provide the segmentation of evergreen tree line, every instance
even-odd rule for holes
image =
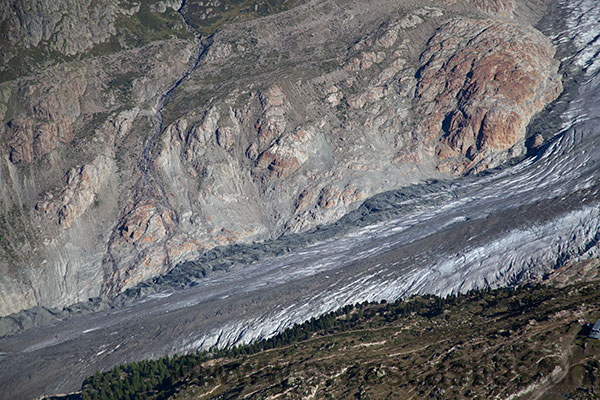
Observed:
[[[347,305],[337,310],[294,326],[273,337],[248,344],[225,349],[212,349],[182,356],[164,357],[157,360],[145,360],[118,366],[107,372],[97,372],[83,382],[81,397],[85,400],[145,399],[150,397],[158,399],[166,398],[176,390],[177,386],[193,378],[197,382],[203,383],[211,381],[221,376],[234,373],[236,363],[229,364],[226,372],[222,366],[206,367],[200,365],[209,360],[220,358],[241,358],[264,351],[286,346],[318,336],[358,329],[376,328],[410,315],[417,315],[431,317],[441,314],[445,308],[460,306],[468,302],[480,302],[483,306],[496,304],[502,299],[513,297],[507,304],[508,310],[519,313],[525,308],[531,308],[557,294],[557,291],[551,288],[538,286],[529,286],[525,288],[471,291],[466,294],[451,295],[444,298],[432,295],[414,296],[407,300],[399,300],[393,303],[371,303],[367,302]]]

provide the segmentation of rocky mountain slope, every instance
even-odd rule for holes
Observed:
[[[364,1],[254,2],[59,2],[23,2],[4,0],[1,9],[3,65],[0,87],[0,316],[38,305],[63,306],[101,294],[113,295],[220,245],[259,241],[334,221],[376,193],[433,178],[455,177],[491,168],[525,151],[526,128],[530,120],[561,93],[561,81],[551,42],[535,28],[549,0]]]

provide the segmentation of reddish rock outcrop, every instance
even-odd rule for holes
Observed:
[[[167,271],[169,267],[168,256],[165,245],[174,228],[175,224],[172,211],[163,207],[157,199],[151,198],[131,204],[128,212],[124,215],[111,239],[111,255],[116,262],[113,269],[105,273],[103,285],[101,290],[105,293],[118,292],[124,288],[129,287],[145,279]]]
[[[279,86],[275,85],[260,94],[260,101],[264,111],[262,115],[255,125],[256,130],[259,136],[259,142],[260,146],[264,146],[274,139],[284,133],[287,123],[285,116],[286,112],[286,97]]]
[[[65,185],[55,197],[52,193],[47,193],[44,199],[36,204],[35,209],[39,212],[43,213],[49,219],[59,225],[61,229],[66,229],[70,227],[76,219],[80,217],[85,211],[97,201],[96,197],[104,181],[109,173],[108,160],[101,156],[92,163],[70,169],[65,176]]]
[[[452,158],[444,165],[459,174],[477,166],[476,170],[493,166],[488,158],[495,153],[504,152],[523,141],[527,124],[532,117],[560,94],[562,87],[557,71],[557,62],[553,59],[554,50],[547,38],[532,28],[502,21],[459,19],[445,24],[430,41],[427,49],[421,56],[422,65],[418,73],[418,82],[416,92],[420,113],[427,116],[419,131],[425,142],[433,145],[437,142],[436,153],[442,160]]]
[[[514,0],[473,0],[473,2],[476,7],[489,14],[504,17],[511,17],[515,9],[515,4]]]
[[[304,162],[308,159],[309,154],[315,150],[314,139],[315,141],[315,134],[313,128],[300,128],[293,133],[285,136],[278,140],[257,158],[257,165],[262,168],[266,168],[279,178],[283,178],[287,177],[299,169]]]
[[[528,121],[560,92],[560,85],[550,42],[534,28],[544,2],[537,0],[447,0],[423,3],[388,0],[334,2],[325,0],[257,21],[224,26],[203,41],[197,69],[187,71],[196,46],[192,41],[168,40],[107,56],[87,58],[42,70],[34,76],[0,84],[0,133],[3,150],[0,198],[8,209],[29,210],[38,203],[35,223],[47,248],[34,244],[40,254],[22,263],[43,265],[48,282],[65,281],[71,285],[52,292],[38,304],[64,304],[103,292],[115,293],[157,275],[213,246],[273,238],[287,232],[301,232],[339,219],[368,196],[408,185],[497,165],[519,151]],[[33,269],[27,282],[39,281],[40,271]],[[170,5],[156,2],[152,9],[163,12]],[[107,159],[108,169],[97,163],[99,155]],[[0,314],[14,309],[3,306],[0,293]]]
[[[25,106],[25,110],[7,123],[7,133],[10,159],[13,163],[24,162],[29,163],[49,153],[60,143],[67,143],[74,139],[72,124],[80,116],[80,99],[85,92],[87,83],[83,74],[76,72],[56,76],[61,80],[57,82],[33,82],[29,80],[22,81],[19,88],[20,102]]]
[[[169,228],[174,225],[171,214],[166,211],[161,211],[153,201],[144,201],[136,206],[131,213],[127,215],[118,229],[122,238],[129,243],[134,243],[141,247],[145,247],[158,241],[164,237],[167,233]]]

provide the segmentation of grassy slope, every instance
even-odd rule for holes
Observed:
[[[173,10],[169,10],[163,14],[151,12],[150,7],[154,0],[125,0],[120,3],[124,9],[128,9],[135,4],[140,4],[140,10],[132,16],[124,14],[118,14],[115,23],[117,33],[106,41],[97,45],[83,53],[72,56],[68,56],[51,49],[47,42],[42,41],[37,47],[25,48],[19,43],[10,42],[5,35],[0,35],[0,53],[5,57],[0,62],[0,82],[11,80],[21,76],[29,74],[61,62],[67,62],[92,56],[99,56],[111,54],[126,49],[139,47],[154,41],[175,38],[192,38],[192,35],[187,32],[180,16]]]
[[[194,35],[187,31],[184,23],[176,11],[169,8],[165,13],[153,12],[151,7],[157,0],[122,0],[119,4],[126,11],[135,5],[139,5],[139,11],[132,15],[119,13],[115,20],[116,33],[105,42],[97,45],[83,53],[73,56],[66,56],[51,49],[46,42],[41,42],[37,47],[25,48],[18,43],[11,43],[6,36],[0,33],[0,54],[4,57],[0,62],[0,83],[32,73],[58,63],[71,61],[92,56],[101,56],[115,53],[127,49],[141,47],[151,42],[175,38],[192,39]],[[228,23],[245,21],[287,10],[307,1],[305,0],[228,0],[210,1],[188,0],[183,11],[194,30],[198,33],[207,36],[213,33],[220,27]],[[7,26],[0,26],[0,30],[7,30]]]
[[[568,398],[595,399],[600,397],[600,341],[588,340],[581,320],[591,321],[600,316],[600,280],[562,288],[541,286],[480,292],[444,300],[433,297],[416,297],[407,302],[363,305],[342,310],[308,322],[269,340],[231,350],[135,363],[89,378],[83,386],[83,398],[228,399],[241,398],[312,398],[409,399],[477,399],[506,398],[513,393],[524,392],[519,398]]]
[[[307,2],[307,0],[230,0],[213,2],[207,1],[187,0],[183,11],[187,19],[193,27],[204,35],[209,35],[216,31],[219,27],[229,23],[245,21],[274,14],[285,11]]]

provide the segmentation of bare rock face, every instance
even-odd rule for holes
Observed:
[[[165,239],[172,231],[175,225],[174,216],[171,211],[160,206],[156,201],[150,200],[136,203],[126,215],[117,229],[118,236],[112,238],[111,251],[111,256],[115,257],[117,266],[124,266],[114,270],[113,275],[105,276],[104,286],[118,292],[124,288],[130,287],[143,280],[163,273],[169,265],[166,250],[160,245],[165,243]],[[132,247],[136,251],[131,251]],[[134,271],[132,266],[136,267]]]
[[[322,26],[330,26],[331,36],[312,34],[320,30],[303,18],[303,7],[296,9],[300,18],[287,15],[249,25],[242,30],[231,27],[216,34],[189,81],[176,90],[164,113],[171,122],[164,131],[157,157],[153,165],[161,184],[153,187],[144,200],[127,212],[124,221],[134,220],[142,232],[155,225],[153,246],[116,234],[109,249],[111,263],[105,265],[104,293],[115,293],[154,274],[166,272],[179,261],[190,259],[215,246],[276,236],[286,232],[301,232],[320,224],[335,221],[372,194],[425,179],[466,173],[490,167],[515,154],[530,118],[558,95],[560,85],[551,45],[542,34],[522,23],[503,21],[514,14],[514,1],[470,3],[483,12],[481,19],[447,19],[445,9],[426,5],[394,14],[392,4],[380,2],[378,12],[390,14],[374,32],[353,34],[352,41],[341,27],[355,10],[351,7],[337,13],[326,6],[311,8]],[[302,42],[329,51],[304,54]],[[287,62],[282,69],[266,60],[285,57]],[[328,59],[330,53],[339,54],[334,63]],[[217,86],[227,75],[233,79]],[[282,43],[278,37],[294,37]]]
[[[58,225],[63,229],[69,228],[75,220],[81,216],[96,201],[96,197],[101,189],[107,174],[110,172],[109,161],[100,155],[93,163],[70,169],[65,177],[65,185],[56,197],[50,193],[46,194],[46,198],[35,206],[36,210],[47,215],[49,220],[55,220]]]
[[[29,1],[1,0],[0,7],[3,11],[0,15],[4,26],[8,27],[8,41],[21,43],[26,48],[38,46],[42,41],[48,41],[51,49],[67,55],[73,55],[86,50],[96,44],[107,40],[111,35],[116,33],[115,22],[116,15],[119,11],[116,2],[106,0],[94,2],[89,5],[73,1],[60,0],[56,1],[37,0]]]
[[[108,55],[123,50],[141,47],[159,38],[174,37],[182,38],[190,36],[176,11],[183,5],[181,1],[165,1],[153,3],[144,1],[122,0],[99,0],[95,1],[83,0],[0,0],[0,24],[2,28],[2,36],[0,40],[0,51],[2,55],[0,62],[0,83],[33,72],[40,72],[48,67],[83,54]],[[168,37],[164,32],[166,28],[170,30]],[[162,14],[159,18],[153,14]]]
[[[430,116],[420,131],[426,141],[434,142],[440,134],[442,138],[436,149],[436,154],[443,160],[440,166],[456,173],[480,170],[497,165],[498,161],[494,156],[512,149],[523,141],[527,124],[532,117],[560,94],[562,87],[557,71],[558,63],[553,59],[554,51],[547,39],[536,30],[520,25],[493,20],[476,20],[462,19],[452,21],[443,26],[430,41],[426,50],[421,57],[422,66],[419,70],[416,94],[420,110]]]
[[[37,305],[66,305],[98,295],[104,278],[102,265],[110,235],[118,221],[134,186],[143,130],[148,129],[157,98],[182,75],[194,50],[194,43],[178,40],[171,40],[108,56],[89,59],[86,63],[74,62],[52,67],[41,73],[0,84],[1,104],[0,214],[3,222],[0,227],[0,234],[4,239],[0,248],[0,311],[5,314]]]
[[[257,160],[257,166],[265,169],[271,174],[278,178],[286,178],[298,170],[309,158],[309,153],[316,147],[314,141],[316,135],[311,127],[301,128],[288,135],[283,136],[270,145],[268,149],[261,153]]]
[[[343,7],[334,1],[311,2],[288,12],[249,22],[227,25],[201,43],[173,38],[126,50],[127,36],[116,21],[138,22],[140,13],[161,13],[161,18],[172,18],[182,1],[127,3],[92,2],[81,9],[76,1],[53,5],[40,1],[18,7],[34,7],[40,13],[21,19],[12,14],[9,36],[33,48],[46,46],[71,55],[105,42],[116,46],[107,54],[49,66],[36,73],[0,83],[0,213],[9,224],[0,224],[0,233],[11,241],[0,241],[0,316],[36,305],[64,305],[103,293],[116,294],[217,246],[273,238],[289,232],[301,232],[338,219],[376,193],[436,178],[449,178],[495,166],[520,152],[528,121],[562,90],[550,41],[531,26],[544,12],[539,1],[521,0],[371,1],[366,12],[364,1],[346,1]],[[85,34],[77,27],[36,16],[74,7],[83,22],[92,17],[96,6],[107,5]],[[190,70],[196,49],[202,51],[196,68]],[[49,33],[43,32],[63,32],[63,41]],[[459,16],[469,9],[469,18]]]
[[[473,2],[476,7],[489,14],[500,17],[508,18],[512,17],[515,10],[515,0],[474,0]]]
[[[29,163],[51,152],[59,143],[67,143],[74,139],[73,124],[81,114],[80,100],[86,90],[87,82],[83,71],[58,71],[48,76],[48,80],[41,81],[32,79],[26,79],[19,82],[19,86],[15,88],[24,107],[23,112],[13,116],[7,123],[7,132],[9,147],[9,156],[12,163],[24,162]]]
[[[262,109],[262,114],[255,125],[256,130],[259,138],[259,145],[263,146],[284,133],[287,124],[286,115],[286,109],[289,109],[290,105],[280,87],[276,85],[259,94],[260,102]]]
[[[150,5],[150,8],[154,11],[162,13],[166,12],[169,8],[170,8],[176,11],[180,9],[181,8],[183,4],[183,0],[168,0],[164,1],[159,1]]]

